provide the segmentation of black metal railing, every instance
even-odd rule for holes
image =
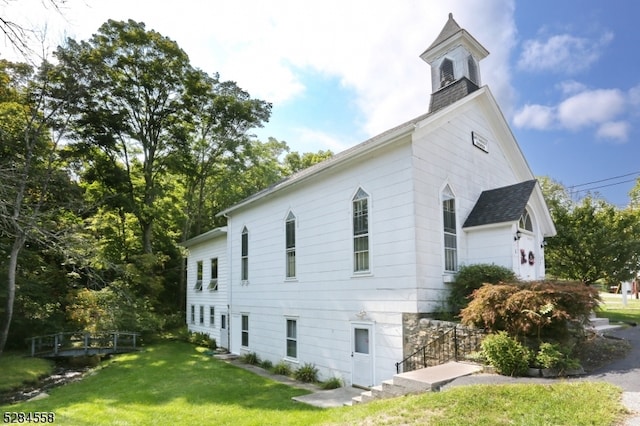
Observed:
[[[485,330],[477,329],[465,328],[454,326],[443,331],[438,336],[433,338],[425,345],[396,364],[396,373],[406,372],[437,365],[443,364],[452,360],[456,361],[469,360],[471,355],[480,350],[480,345],[483,338],[486,334]]]

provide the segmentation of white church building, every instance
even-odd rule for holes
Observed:
[[[228,224],[187,241],[187,323],[190,330],[207,333],[235,355],[254,351],[261,359],[290,362],[293,367],[307,363],[316,364],[322,380],[338,375],[346,384],[367,387],[391,378],[396,372],[395,363],[403,359],[403,325],[408,319],[438,311],[446,298],[451,282],[461,264],[491,263],[511,268],[522,279],[532,280],[544,278],[544,239],[554,235],[556,231],[539,186],[489,88],[481,84],[480,62],[489,52],[450,16],[436,40],[420,56],[431,68],[432,95],[428,112],[283,180],[221,212]]]

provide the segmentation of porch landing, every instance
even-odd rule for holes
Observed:
[[[383,381],[381,385],[372,387],[370,391],[363,392],[352,399],[352,404],[364,403],[376,399],[381,399],[394,397],[403,395],[434,391],[438,390],[443,385],[457,378],[477,373],[482,371],[483,367],[479,365],[457,362],[452,362],[447,363],[404,373],[397,374],[390,380]]]

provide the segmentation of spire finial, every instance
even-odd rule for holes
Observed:
[[[450,12],[448,16],[449,16],[449,19],[453,19],[453,14]]]

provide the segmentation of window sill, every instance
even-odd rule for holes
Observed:
[[[351,278],[372,277],[373,277],[373,273],[370,271],[364,271],[362,272],[353,272]]]
[[[284,281],[285,283],[290,282],[294,282],[292,283],[298,282],[298,279],[295,277],[291,277],[289,278],[285,278]]]
[[[292,358],[290,357],[286,356],[282,359],[285,361],[294,364],[299,364],[300,360],[296,358]]]

